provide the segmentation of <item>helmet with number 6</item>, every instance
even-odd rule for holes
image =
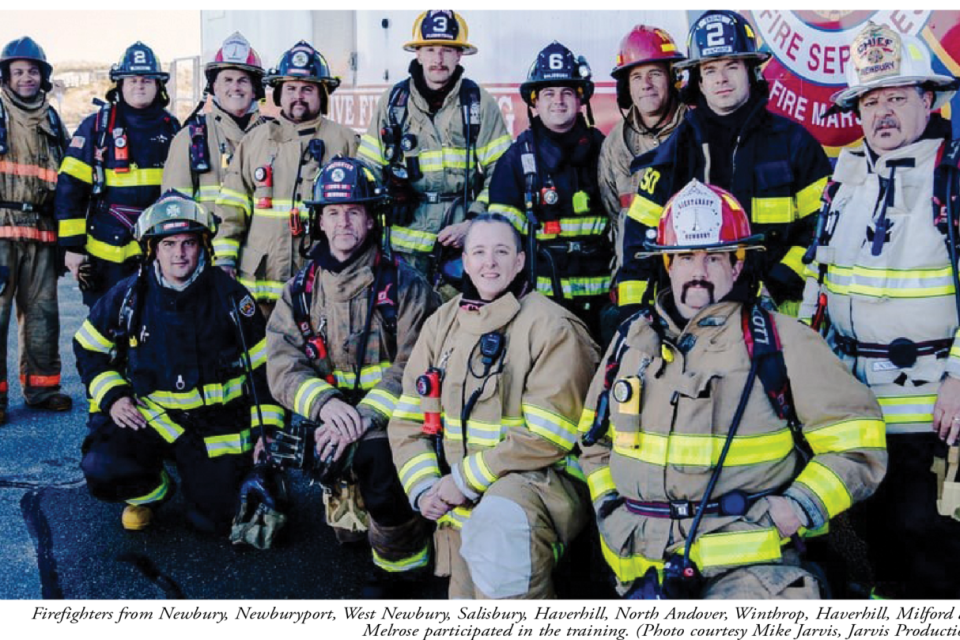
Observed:
[[[543,88],[561,86],[572,87],[577,90],[582,102],[588,102],[594,91],[594,85],[590,68],[583,56],[576,57],[569,49],[557,41],[553,42],[539,52],[537,58],[531,66],[526,81],[520,85],[520,94],[528,106],[533,106],[538,91]]]

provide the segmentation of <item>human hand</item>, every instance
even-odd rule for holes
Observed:
[[[360,414],[355,407],[337,398],[331,398],[321,408],[319,414],[320,421],[326,426],[335,429],[347,443],[356,441],[363,435],[364,427]]]
[[[122,397],[111,405],[109,412],[111,418],[120,428],[129,428],[134,430],[138,430],[147,426],[147,421],[137,408],[139,403],[130,397]]]
[[[942,382],[937,396],[937,400],[934,407],[932,428],[947,445],[952,446],[957,443],[960,432],[960,379],[947,375]]]
[[[441,245],[458,248],[462,247],[465,236],[470,224],[469,220],[460,223],[450,225],[441,230],[437,238]]]

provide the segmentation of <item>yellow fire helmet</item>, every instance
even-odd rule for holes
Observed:
[[[412,33],[413,40],[403,45],[406,51],[414,52],[421,46],[448,46],[460,49],[463,55],[471,55],[477,53],[477,48],[467,42],[468,34],[468,28],[465,20],[458,14],[451,10],[428,10],[419,15],[413,26]]]

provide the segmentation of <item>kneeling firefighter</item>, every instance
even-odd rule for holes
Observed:
[[[355,159],[338,157],[322,168],[315,181],[309,206],[311,233],[317,241],[307,263],[285,287],[267,327],[268,377],[271,389],[284,406],[305,418],[305,442],[282,436],[274,446],[278,457],[296,457],[299,464],[312,454],[319,479],[324,486],[328,521],[341,541],[356,540],[366,527],[376,569],[362,593],[366,597],[402,597],[400,577],[420,575],[429,561],[429,524],[409,507],[393,464],[385,429],[400,395],[403,370],[425,319],[439,306],[439,299],[423,276],[379,247],[386,201],[385,192],[369,169]]]
[[[603,554],[616,576],[620,593],[635,599],[714,598],[818,598],[818,579],[801,564],[798,538],[822,532],[833,517],[874,492],[888,463],[879,405],[866,387],[851,376],[819,336],[791,317],[765,311],[756,301],[757,284],[743,274],[748,249],[756,248],[762,236],[752,235],[744,209],[727,191],[693,180],[667,203],[655,243],[647,242],[649,255],[662,254],[671,287],[659,294],[655,308],[645,308],[621,325],[591,385],[580,424],[583,450],[581,457],[596,512]]]
[[[176,464],[186,503],[188,520],[200,530],[225,534],[229,530],[244,479],[254,465],[252,450],[264,427],[283,428],[283,409],[271,401],[263,365],[266,359],[265,321],[249,293],[221,270],[211,267],[211,239],[216,230],[215,219],[204,207],[181,195],[170,191],[141,214],[134,233],[146,257],[137,274],[120,281],[98,301],[73,340],[78,368],[90,399],[89,434],[83,444],[82,469],[92,495],[102,500],[128,503],[121,518],[125,530],[142,530],[151,524],[155,510],[173,496],[173,483],[163,464],[170,459]],[[261,491],[264,503],[276,504]]]

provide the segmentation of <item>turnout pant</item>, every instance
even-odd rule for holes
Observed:
[[[40,403],[60,391],[61,362],[59,352],[59,324],[56,274],[55,270],[56,246],[35,242],[0,240],[0,280],[5,281],[0,297],[0,391],[0,407],[6,407],[8,399],[7,358],[8,331],[12,309],[15,301],[18,326],[19,364],[20,379],[24,397],[28,404]]]
[[[438,530],[438,575],[448,565],[450,574],[449,597],[463,599],[499,599],[508,598],[539,599],[556,597],[552,573],[563,552],[587,523],[589,518],[586,484],[551,469],[509,474],[495,481],[472,510],[459,531],[449,527]]]
[[[233,433],[236,429],[236,416],[231,412],[217,426],[203,425],[202,431],[185,426],[184,432],[172,442],[168,442],[151,426],[136,430],[119,427],[105,413],[92,414],[89,422],[90,432],[83,443],[81,467],[92,495],[100,500],[133,504],[161,504],[172,496],[173,484],[164,468],[164,460],[172,460],[176,465],[182,484],[183,495],[187,504],[187,518],[199,529],[210,532],[224,533],[228,531],[237,508],[239,486],[252,465],[251,449],[230,453],[215,449],[220,455],[210,452],[204,438]]]

